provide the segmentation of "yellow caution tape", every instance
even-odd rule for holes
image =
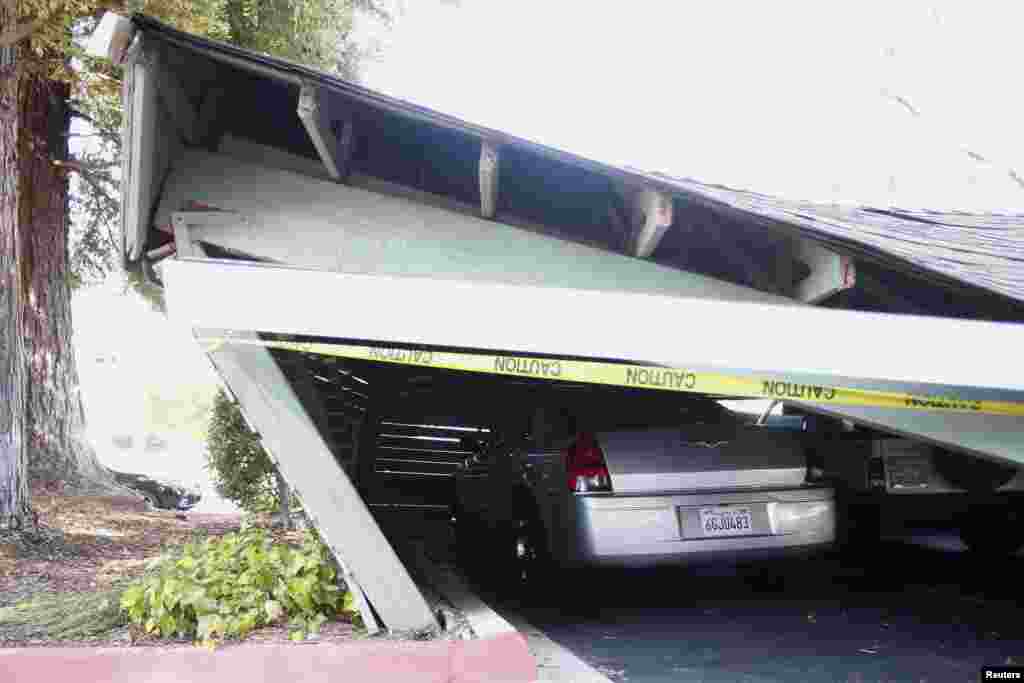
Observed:
[[[757,377],[719,372],[692,371],[684,368],[476,353],[446,352],[357,345],[205,337],[198,340],[209,354],[227,344],[246,344],[351,359],[480,373],[679,392],[763,399],[774,399],[836,405],[861,406],[928,411],[1024,416],[1024,402],[977,400],[945,395],[915,395],[904,393],[801,383],[774,376]]]

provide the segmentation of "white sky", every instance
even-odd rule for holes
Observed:
[[[1011,76],[1024,58],[1020,13],[1014,3],[918,1],[708,3],[461,0],[461,7],[436,0],[404,0],[405,8],[388,34],[363,21],[362,36],[384,41],[381,58],[364,66],[364,79],[369,87],[476,122],[606,162],[796,198],[937,209],[1024,211],[1024,191],[1008,179],[1005,169],[1015,166],[1024,175],[1024,139],[1016,129],[1024,113],[1022,90]],[[148,309],[134,294],[126,297],[111,288],[95,288],[76,294],[74,317],[83,390],[93,431],[104,438],[140,419],[144,385],[210,383],[213,377],[188,333]],[[885,90],[908,99],[923,115],[919,120],[882,94]],[[95,364],[96,354],[119,353],[120,371]],[[967,159],[962,144],[996,162],[991,167]]]
[[[1019,4],[988,2],[858,2],[697,3],[463,0],[460,8],[434,0],[411,0],[389,36],[382,60],[364,69],[366,84],[396,96],[499,129],[605,161],[797,198],[907,207],[972,210],[1024,210],[1024,190],[1008,179],[1005,168],[1024,163],[1024,141],[1016,131],[1024,106],[1010,75],[1024,55]],[[881,93],[886,90],[909,100],[923,114],[919,120]],[[968,159],[959,147],[964,143],[998,164],[994,168]]]

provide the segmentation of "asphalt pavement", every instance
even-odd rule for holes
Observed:
[[[1024,664],[1024,588],[1024,559],[979,559],[964,552],[956,535],[935,530],[884,541],[869,552],[782,564],[618,571],[576,572],[557,595],[537,596],[513,603],[491,595],[501,608],[516,613],[614,681],[644,683],[689,681],[758,683],[826,681],[869,683],[876,682],[976,682],[982,665]]]

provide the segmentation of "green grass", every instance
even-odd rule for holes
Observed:
[[[0,608],[0,639],[13,640],[87,640],[109,635],[111,631],[126,624],[125,617],[119,606],[119,602],[122,586],[89,593],[71,593],[38,595],[22,603],[6,608]]]

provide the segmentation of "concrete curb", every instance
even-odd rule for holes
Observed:
[[[418,571],[446,599],[464,614],[476,637],[483,639],[516,632],[516,628],[486,604],[465,584],[460,576],[435,562],[429,556],[423,543],[410,543]]]
[[[469,588],[457,572],[432,560],[427,553],[425,544],[413,543],[413,556],[419,571],[443,596],[464,614],[478,638],[495,638],[515,634],[524,640],[535,669],[537,683],[613,683],[609,678],[570,651],[549,638],[518,615],[506,612],[504,616],[489,606]]]
[[[531,683],[537,680],[537,670],[524,638],[515,632],[480,640],[411,642],[371,641],[337,644],[288,645],[242,644],[214,652],[199,648],[28,648],[0,650],[0,665],[4,681],[28,682],[69,680],[120,683],[222,683],[226,680],[244,680],[248,683],[278,683],[289,680],[316,683],[340,680],[427,683]]]

